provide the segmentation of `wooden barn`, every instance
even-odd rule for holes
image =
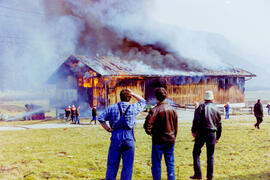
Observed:
[[[85,103],[91,106],[106,107],[119,101],[119,93],[124,88],[129,88],[149,101],[154,100],[154,89],[157,87],[165,87],[168,92],[168,98],[174,103],[179,105],[192,104],[197,101],[202,101],[205,90],[212,90],[214,93],[216,103],[222,104],[227,102],[234,103],[240,103],[244,102],[245,97],[244,93],[245,89],[245,81],[255,76],[255,75],[242,69],[234,68],[227,70],[206,70],[202,72],[181,72],[177,73],[172,71],[161,73],[151,72],[151,68],[143,72],[137,70],[130,65],[126,64],[117,57],[105,56],[92,58],[90,59],[84,56],[73,55],[68,58],[48,80],[49,84],[55,84],[56,90],[55,104],[63,104],[72,103],[81,104]]]

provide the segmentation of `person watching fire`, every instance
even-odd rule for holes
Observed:
[[[96,119],[97,113],[96,106],[93,106],[92,111],[92,120],[90,122],[90,126],[92,123],[93,120],[96,125]]]
[[[161,87],[155,89],[155,96],[157,101],[157,105],[152,109],[150,111],[146,118],[144,125],[145,132],[152,137],[152,154],[151,158],[152,166],[151,171],[152,169],[152,175],[154,180],[161,180],[161,164],[162,156],[163,154],[165,159],[167,170],[167,180],[175,180],[174,156],[174,146],[176,139],[178,128],[178,116],[174,108],[166,102],[167,96],[167,92],[165,88]]]
[[[122,165],[121,179],[130,180],[132,179],[133,166],[135,149],[134,127],[136,123],[136,117],[139,113],[143,111],[146,105],[144,98],[134,93],[128,89],[123,89],[120,93],[120,98],[121,102],[112,105],[106,108],[102,114],[98,116],[98,120],[103,128],[107,131],[111,133],[111,143],[109,149],[107,164],[106,180],[115,180],[117,175],[118,170],[121,158],[123,166]],[[129,102],[132,97],[138,101],[137,103],[131,104]],[[108,121],[109,121],[110,128],[106,123]]]
[[[73,106],[72,104],[71,109],[71,114],[72,124],[76,123],[76,119],[77,115],[76,117],[77,111],[77,110],[74,104]]]

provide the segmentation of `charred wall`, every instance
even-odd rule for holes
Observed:
[[[92,83],[92,87],[87,87],[89,92],[89,104],[93,105],[105,107],[112,104],[119,102],[120,100],[119,94],[122,89],[127,88],[144,97],[148,101],[152,101],[154,98],[154,89],[158,87],[163,87],[167,89],[168,93],[168,98],[176,103],[180,105],[191,104],[197,101],[203,101],[204,92],[207,90],[212,90],[214,93],[216,103],[227,103],[225,102],[235,103],[244,102],[244,78],[226,77],[191,77],[187,76],[169,77],[160,77],[156,78],[150,77],[119,77],[94,77],[88,80]]]
[[[89,71],[88,77],[77,76],[77,81],[78,103],[85,103],[91,106],[106,107],[112,104],[119,102],[120,100],[119,94],[122,89],[127,88],[144,97],[148,101],[154,102],[154,89],[158,87],[163,87],[167,89],[168,93],[168,98],[177,104],[181,105],[192,104],[197,101],[202,103],[205,90],[212,90],[214,93],[216,103],[227,103],[225,102],[235,103],[244,102],[244,91],[245,77],[216,77],[194,76],[185,76],[163,77],[146,77],[136,76],[138,77],[130,76],[105,76],[105,77],[97,75],[94,71]],[[67,79],[61,83],[59,83],[59,87],[63,87]],[[74,77],[66,77],[74,83]],[[133,99],[131,103],[135,102]]]

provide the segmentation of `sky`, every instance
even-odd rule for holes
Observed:
[[[224,35],[228,39],[242,48],[248,51],[252,54],[270,58],[270,23],[269,19],[270,15],[270,0],[165,0],[157,0],[153,9],[152,14],[159,21],[174,24],[180,27],[194,30],[212,32]]]

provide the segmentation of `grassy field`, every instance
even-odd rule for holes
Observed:
[[[86,126],[79,128],[39,129],[34,129],[14,131],[4,131],[0,132],[1,143],[0,152],[0,179],[95,179],[99,180],[104,178],[106,170],[106,165],[110,134],[106,132],[99,126]],[[270,118],[266,117],[259,131],[253,127],[254,119],[243,118],[239,119],[232,119],[228,121],[223,121],[223,132],[221,140],[216,146],[215,159],[215,179],[223,180],[230,179],[234,180],[237,179],[249,180],[260,179],[270,179]],[[190,134],[191,123],[179,123],[179,132],[175,148],[175,159],[176,179],[185,180],[193,174],[192,157],[193,140]],[[135,131],[136,141],[136,150],[134,168],[133,179],[137,180],[151,179],[151,138],[145,134],[141,124],[137,124]],[[202,153],[201,158],[202,170],[205,177],[206,170],[206,152],[204,147]],[[162,177],[166,180],[166,169],[163,161]]]

